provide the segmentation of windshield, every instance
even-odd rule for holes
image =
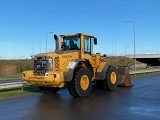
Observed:
[[[63,38],[63,42],[61,48],[64,50],[80,50],[80,37],[78,36],[72,36],[70,37],[65,37]]]

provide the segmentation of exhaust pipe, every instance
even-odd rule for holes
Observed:
[[[57,35],[55,33],[54,37],[55,41],[55,51],[59,51],[59,39]]]

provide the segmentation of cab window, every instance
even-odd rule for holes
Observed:
[[[61,48],[64,48],[64,50],[80,50],[80,37],[78,36],[73,36],[69,37],[65,37],[63,38],[63,42]]]
[[[84,52],[90,54],[91,54],[91,38],[87,36],[84,36]]]

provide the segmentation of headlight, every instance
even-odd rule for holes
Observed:
[[[50,57],[49,61],[49,65],[50,69],[52,69],[53,63],[53,61]]]
[[[45,77],[48,77],[48,73],[45,73]]]

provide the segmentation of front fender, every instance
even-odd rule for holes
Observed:
[[[69,62],[67,68],[69,69],[67,73],[66,71],[64,78],[65,79],[63,80],[68,82],[72,80],[75,68],[76,68],[79,63],[79,62],[83,61],[87,61],[84,59],[77,59],[73,62]]]

